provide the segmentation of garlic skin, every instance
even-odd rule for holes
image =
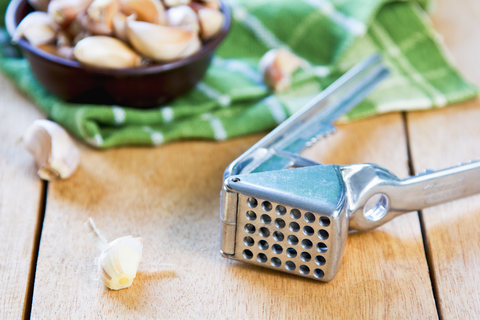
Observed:
[[[165,25],[166,21],[165,8],[160,0],[119,0],[120,6],[120,11],[126,15],[131,16],[132,14],[136,14],[136,20],[141,21],[148,22],[154,24]]]
[[[142,61],[141,57],[120,40],[111,37],[103,36],[92,36],[80,40],[75,46],[74,51],[74,55],[77,60],[86,65],[94,67],[115,69],[133,67],[141,65]]]
[[[201,32],[200,34],[202,39],[206,40],[211,38],[217,34],[221,29],[224,21],[224,17],[223,13],[217,10],[207,8],[203,8],[197,11],[199,19],[201,28]]]
[[[48,6],[48,13],[56,23],[62,26],[65,26],[75,19],[76,16],[81,12],[86,10],[90,4],[91,4],[92,0],[52,0]]]
[[[199,21],[196,13],[193,9],[186,5],[181,5],[168,9],[166,13],[167,15],[167,22],[169,26],[178,27],[183,27],[188,29],[198,34],[200,29]]]
[[[166,62],[185,58],[197,52],[201,47],[201,42],[197,35],[192,31],[174,27],[156,25],[144,22],[131,20],[127,17],[127,34],[131,44],[140,54],[157,61]]]
[[[130,287],[136,274],[142,256],[143,242],[142,237],[134,238],[130,236],[121,237],[107,244],[107,240],[103,235],[96,227],[92,219],[90,217],[84,225],[84,226],[91,241],[98,249],[102,251],[98,259],[98,275],[101,281],[111,290],[118,290]]]
[[[173,7],[182,5],[186,5],[190,3],[190,0],[164,0],[165,5],[168,7]]]
[[[12,38],[12,42],[14,43],[18,42],[21,37],[24,37],[28,42],[34,46],[37,46],[45,44],[54,42],[56,38],[59,28],[53,21],[49,15],[45,12],[35,11],[36,12],[29,13],[20,23],[17,27],[14,34]]]
[[[262,74],[266,84],[277,92],[283,91],[291,87],[291,76],[305,61],[286,49],[273,49],[264,54],[259,63],[259,69]]]
[[[50,181],[54,180],[65,179],[71,176],[75,171],[79,163],[79,151],[73,141],[65,130],[61,126],[54,122],[47,120],[35,120],[27,129],[22,138],[24,146],[34,157],[39,169],[37,173],[41,179]]]

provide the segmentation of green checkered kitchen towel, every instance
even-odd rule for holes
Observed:
[[[0,54],[0,71],[8,77],[52,119],[66,128],[77,137],[98,148],[105,148],[126,145],[159,145],[173,140],[197,138],[221,140],[271,129],[283,121],[360,60],[376,52],[380,51],[393,74],[360,104],[341,120],[345,121],[363,118],[390,111],[435,108],[477,96],[477,89],[462,78],[450,62],[438,36],[432,28],[424,11],[432,3],[428,0],[415,1],[359,0],[231,0],[227,2],[232,10],[233,23],[229,35],[217,51],[212,64],[203,80],[191,92],[167,105],[148,110],[138,110],[120,106],[72,104],[64,102],[44,90],[32,76],[27,60],[15,56],[13,48],[7,45],[5,32],[0,34],[3,38]],[[286,47],[310,63],[310,67],[305,67],[294,74],[292,88],[285,92],[273,94],[263,83],[257,67],[259,60],[268,49]],[[0,8],[5,6],[7,0],[0,0]]]

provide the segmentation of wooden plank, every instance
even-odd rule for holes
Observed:
[[[3,239],[0,243],[0,319],[23,319],[27,310],[29,310],[30,288],[34,263],[36,261],[37,235],[40,229],[39,218],[43,209],[41,205],[42,200],[43,184],[36,175],[36,165],[33,159],[24,149],[19,140],[27,126],[36,119],[43,117],[38,110],[11,85],[4,77],[0,75],[0,135],[0,235]]]
[[[480,312],[480,222],[480,195],[423,210],[422,219],[424,226],[428,255],[434,281],[435,294],[441,317],[445,319],[477,319]],[[480,129],[478,119],[480,119],[480,101],[476,100],[443,109],[409,113],[407,117],[413,166],[417,172],[426,168],[439,169],[480,157]],[[454,56],[460,70],[480,87],[480,66],[478,59],[480,52],[480,38],[472,31],[479,28],[480,3],[475,0],[439,0],[433,18],[435,28],[443,34],[446,44]]]
[[[99,152],[81,145],[82,156],[80,168],[71,179],[49,185],[46,214],[39,256],[31,318],[38,319],[70,318],[135,319],[244,319],[277,318],[293,319],[332,318],[341,319],[404,318],[413,314],[422,319],[433,319],[437,316],[416,212],[405,216],[373,232],[350,234],[343,266],[335,279],[327,284],[225,259],[219,255],[219,195],[224,167],[262,136],[255,135],[225,142],[179,142],[153,149],[139,148],[124,148]],[[342,126],[336,134],[322,141],[307,152],[313,158],[326,162],[346,163],[368,161],[380,163],[401,176],[407,176],[407,161],[406,142],[401,114],[397,113]],[[111,292],[95,279],[94,257],[98,254],[83,230],[83,223],[91,216],[109,240],[129,234],[144,237],[144,253],[137,277],[129,289]]]

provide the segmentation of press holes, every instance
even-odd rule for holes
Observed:
[[[262,209],[267,212],[271,211],[272,209],[272,204],[268,201],[264,201],[262,204]]]
[[[299,241],[297,237],[294,235],[289,235],[287,238],[289,244],[292,245],[297,245]]]
[[[245,231],[250,234],[251,234],[255,233],[256,229],[254,225],[250,224],[246,224],[245,227]]]
[[[246,248],[243,252],[243,257],[246,259],[251,259],[253,258],[253,254],[252,251],[251,251],[247,249]]]
[[[300,211],[296,209],[292,209],[290,213],[290,216],[294,219],[298,219],[302,216],[301,215]]]
[[[314,234],[314,230],[313,228],[309,226],[305,226],[303,229],[303,233],[307,236],[312,236]]]
[[[287,261],[285,264],[285,268],[290,271],[294,271],[296,268],[296,267],[295,263],[291,261]]]
[[[299,224],[295,222],[291,222],[289,225],[289,229],[293,232],[297,232],[301,229],[300,228]]]
[[[245,245],[251,247],[249,246],[253,246],[255,242],[253,238],[248,236],[244,238],[244,243]]]
[[[299,272],[304,275],[308,275],[310,271],[309,267],[305,265],[301,265],[299,268]]]
[[[321,279],[324,277],[324,273],[323,270],[319,269],[315,269],[313,273],[316,278]]]
[[[270,233],[270,232],[267,228],[263,227],[262,226],[259,230],[259,234],[263,237],[265,238],[269,237]]]
[[[273,231],[273,236],[274,240],[280,242],[284,240],[284,236],[282,232],[276,231],[274,233]]]
[[[306,239],[302,240],[302,244],[301,242],[303,248],[308,250],[312,248],[313,244],[310,240]]]
[[[259,253],[257,256],[257,261],[261,263],[265,263],[268,260],[266,255],[262,253]]]
[[[261,220],[263,224],[270,224],[271,222],[271,217],[268,215],[264,214],[261,216]]]
[[[271,265],[275,267],[280,267],[281,265],[281,260],[279,258],[275,257],[274,256],[271,260]]]
[[[287,256],[291,258],[295,258],[297,255],[297,251],[293,248],[288,248],[286,251]]]
[[[305,262],[309,262],[311,259],[311,255],[307,252],[302,252],[300,255],[301,260]]]
[[[283,229],[285,226],[286,225],[284,220],[280,218],[277,218],[275,221],[275,226],[280,229]]]
[[[316,247],[318,252],[323,253],[327,252],[328,249],[325,243],[321,242],[319,242]]]
[[[279,245],[279,244],[275,244],[272,246],[272,250],[274,253],[279,255],[280,254],[284,251],[283,250],[282,246]]]
[[[269,246],[268,242],[264,240],[260,240],[258,243],[258,247],[262,250],[266,250],[270,247]]]
[[[315,257],[315,263],[320,266],[321,266],[325,265],[326,261],[326,259],[322,256],[319,255]]]
[[[320,225],[325,226],[323,227],[328,227],[330,224],[330,219],[328,217],[324,216],[323,216],[321,217],[320,217],[319,221]]]
[[[313,223],[315,220],[315,215],[310,212],[306,212],[304,216],[305,221],[309,223]]]
[[[255,212],[253,211],[247,211],[246,214],[247,219],[251,221],[252,221],[256,220],[257,216]]]
[[[286,209],[285,207],[281,205],[277,205],[276,208],[276,213],[281,216],[285,215],[286,213]]]
[[[329,238],[329,233],[325,230],[322,229],[318,231],[318,237],[323,240],[325,240]]]
[[[258,204],[257,200],[255,198],[251,197],[247,199],[247,205],[251,208],[256,208]]]

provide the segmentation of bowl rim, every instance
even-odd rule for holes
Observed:
[[[22,38],[18,41],[17,45],[33,54],[51,62],[56,63],[65,67],[87,72],[91,74],[104,75],[141,75],[154,74],[168,71],[188,65],[195,61],[200,59],[212,52],[222,41],[227,35],[231,25],[231,15],[228,6],[221,0],[219,0],[224,17],[224,21],[219,34],[212,39],[208,40],[197,53],[184,59],[166,63],[144,67],[137,67],[117,69],[98,68],[86,66],[77,61],[67,59],[51,54],[32,45],[26,40]],[[21,4],[28,0],[12,0],[8,5],[5,16],[5,25],[8,33],[12,38],[17,26],[20,22],[16,23],[15,18],[17,12]]]

